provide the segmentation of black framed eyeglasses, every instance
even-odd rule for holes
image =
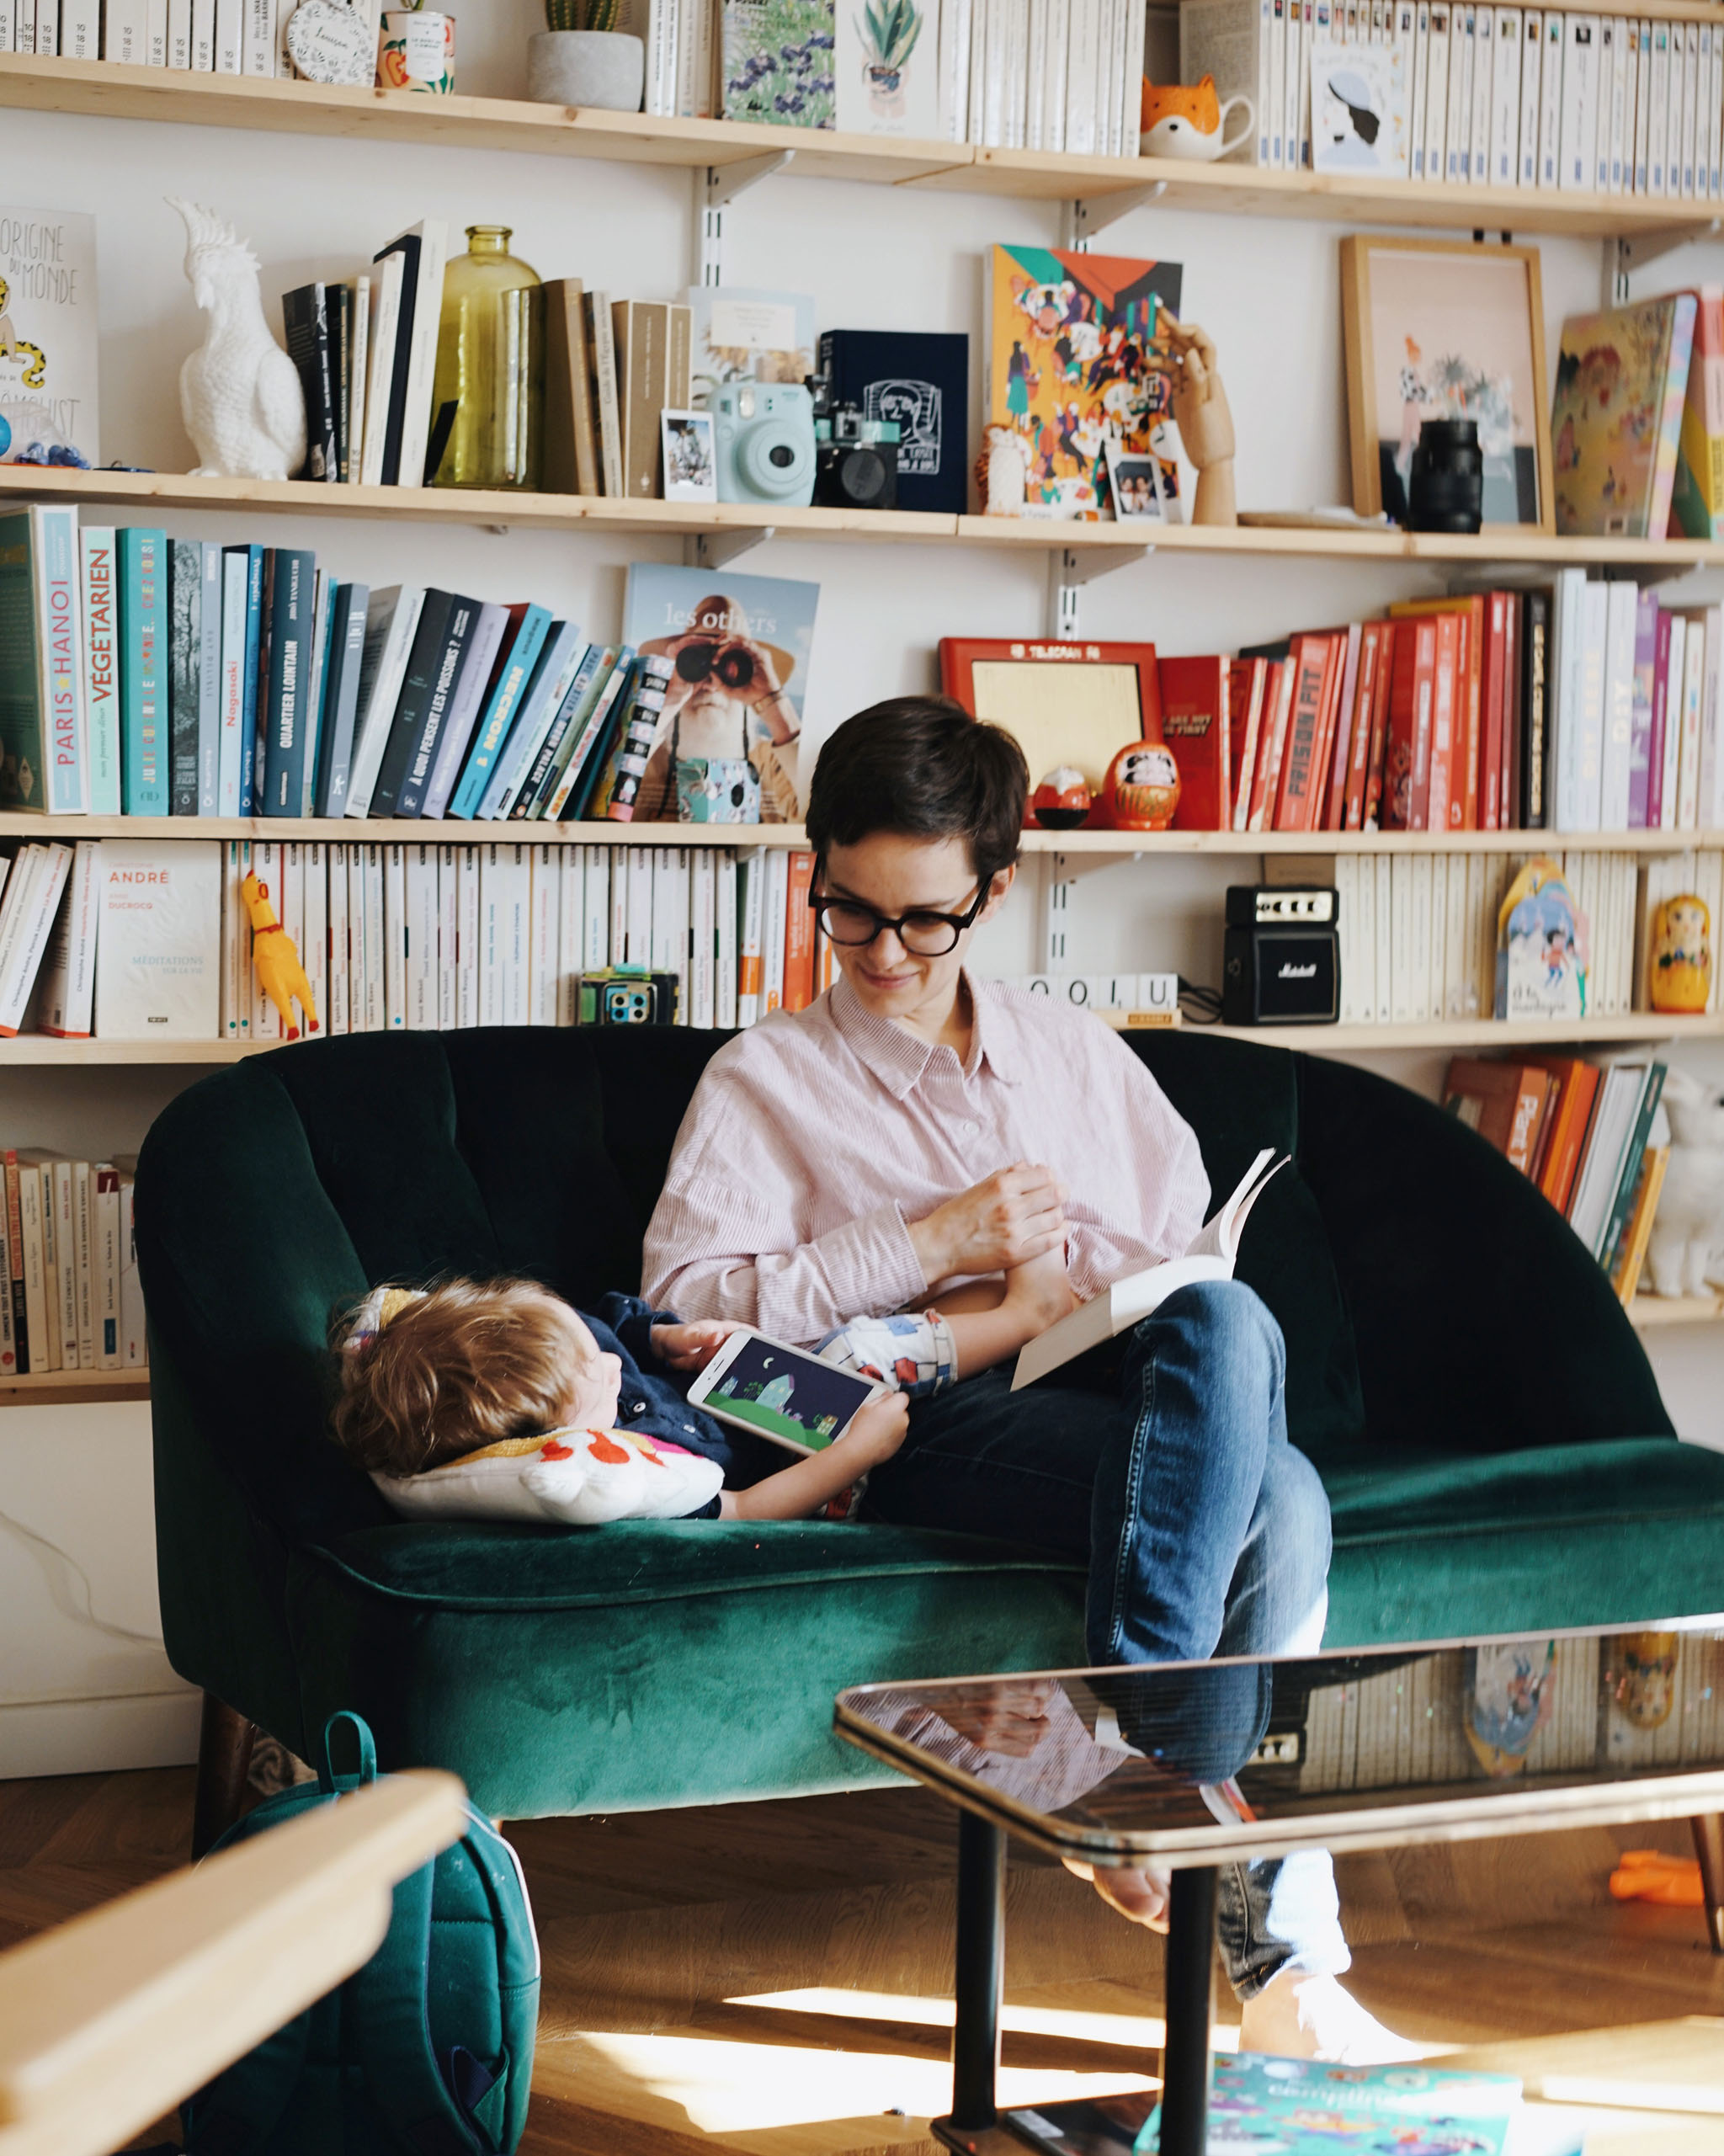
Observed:
[[[953,950],[962,934],[973,925],[988,899],[989,886],[979,886],[974,901],[962,915],[918,909],[893,919],[858,902],[811,892],[808,903],[832,943],[854,948],[867,945],[888,929],[897,935],[906,951],[918,956],[936,957]]]

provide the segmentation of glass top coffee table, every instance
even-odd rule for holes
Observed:
[[[1694,1820],[1714,1951],[1724,1943],[1724,1616],[1631,1629],[1392,1648],[1345,1656],[1220,1662],[851,1688],[837,1699],[837,1733],[960,1806],[952,2111],[934,2131],[965,2156],[1003,2156],[1030,2147],[1093,2148],[1071,2105],[1039,2106],[1039,2124],[996,2111],[1006,1834],[1100,1868],[1155,1864],[1172,1869],[1160,2142],[1161,2156],[1201,2156],[1207,2128],[1211,1981],[1218,1865],[1316,1847],[1340,1851],[1685,1816]],[[1073,2112],[1064,2143],[1041,2129]]]

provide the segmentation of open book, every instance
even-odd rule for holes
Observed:
[[[1232,1278],[1240,1236],[1255,1200],[1287,1159],[1266,1148],[1259,1153],[1238,1186],[1201,1230],[1184,1257],[1168,1260],[1120,1280],[1024,1345],[1018,1358],[1011,1389],[1024,1387],[1068,1361],[1137,1323],[1179,1289],[1197,1281]]]

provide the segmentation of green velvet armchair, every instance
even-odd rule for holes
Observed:
[[[160,1601],[171,1662],[207,1695],[197,1833],[206,1839],[234,1809],[253,1724],[305,1755],[333,1709],[362,1711],[386,1765],[452,1769],[487,1813],[515,1817],[657,1807],[831,1790],[891,1777],[829,1733],[833,1696],[850,1682],[1065,1665],[1082,1658],[1083,1576],[1062,1558],[970,1536],[872,1525],[628,1523],[596,1530],[398,1520],[326,1437],[331,1307],[379,1280],[458,1270],[529,1274],[577,1302],[638,1282],[641,1237],[683,1110],[720,1034],[599,1028],[363,1036],[303,1043],[249,1060],[189,1089],[156,1121],[137,1169],[138,1251],[150,1318]],[[1347,1065],[1173,1032],[1127,1036],[1198,1132],[1214,1188],[1230,1188],[1261,1145],[1293,1155],[1253,1216],[1239,1266],[1287,1334],[1289,1432],[1322,1472],[1334,1511],[1330,1642],[1346,1645],[1700,1613],[1716,1606],[1724,1557],[1724,1457],[1675,1441],[1641,1345],[1597,1268],[1546,1200],[1471,1131],[1411,1094]]]

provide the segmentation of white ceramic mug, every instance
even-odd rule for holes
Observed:
[[[1256,127],[1255,107],[1249,96],[1241,93],[1229,98],[1220,109],[1217,128],[1212,134],[1203,134],[1181,115],[1168,114],[1140,136],[1140,154],[1195,162],[1215,162],[1247,142]],[[1246,116],[1244,129],[1230,140],[1224,140],[1228,115],[1237,107],[1243,107]]]

